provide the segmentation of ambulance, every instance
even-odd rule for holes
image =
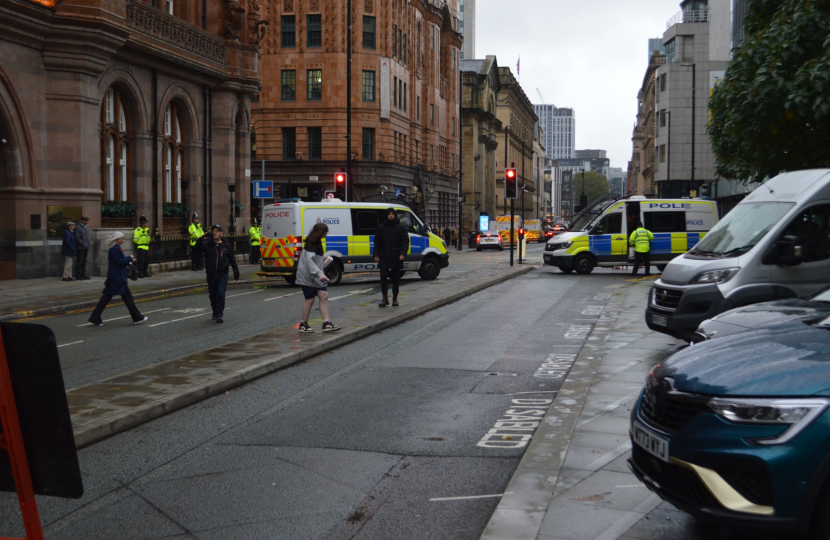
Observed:
[[[516,243],[518,239],[518,233],[523,224],[522,221],[522,216],[513,214],[515,215],[503,215],[497,216],[496,223],[496,229],[499,233],[502,239],[503,243],[508,245],[512,243]],[[511,216],[513,223],[513,236],[512,241],[510,236],[511,224]]]
[[[570,231],[556,236],[547,242],[543,256],[545,265],[558,267],[564,273],[575,271],[580,274],[590,274],[596,266],[609,267],[628,265],[634,258],[629,249],[629,237],[638,219],[655,237],[651,244],[650,263],[662,271],[670,260],[692,249],[718,221],[718,212],[714,201],[698,199],[647,199],[642,196],[635,196],[625,199],[619,199],[609,196],[597,200],[576,216]]]
[[[542,220],[538,219],[528,219],[524,221],[525,238],[528,243],[533,242],[544,242],[544,236],[542,232]]]
[[[338,285],[344,273],[380,271],[373,257],[374,236],[378,226],[386,220],[388,207],[394,208],[401,223],[405,225],[409,233],[410,247],[404,261],[404,271],[416,271],[423,280],[435,280],[442,269],[449,265],[449,256],[446,244],[441,238],[431,233],[410,207],[397,203],[373,203],[369,202],[345,203],[338,199],[328,199],[321,202],[287,202],[268,205],[263,208],[262,215],[261,271],[256,274],[263,276],[281,276],[290,284],[294,284],[298,262],[305,238],[316,223],[325,223],[330,230],[323,242],[324,255],[334,260],[325,269],[331,285]]]

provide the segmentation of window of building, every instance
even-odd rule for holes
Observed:
[[[283,148],[283,160],[295,160],[296,156],[296,128],[282,128]]]
[[[129,145],[130,141],[128,116],[124,108],[121,95],[116,89],[110,88],[106,91],[101,113],[101,145],[102,173],[101,186],[103,200],[129,201],[130,197],[131,181],[129,163]]]
[[[374,160],[375,132],[374,128],[362,128],[362,159],[365,160],[370,161]]]
[[[281,48],[294,48],[296,45],[296,32],[295,15],[283,15],[281,18]]]
[[[315,14],[313,15],[307,15],[307,47],[321,47],[322,41],[322,33],[321,14]]]
[[[671,63],[675,62],[675,40],[673,39],[665,44],[666,58],[666,63]]]
[[[403,33],[402,40],[402,49],[403,51],[402,56],[402,60],[403,64],[407,65],[407,35]]]
[[[322,160],[322,128],[318,127],[308,127],[308,154],[310,160]]]
[[[397,58],[397,47],[398,49],[397,40],[397,25],[393,24],[392,39],[393,37],[392,48],[392,54],[393,58]]]
[[[307,99],[310,101],[315,101],[322,100],[322,70],[307,70],[307,77],[308,84]]]
[[[665,74],[660,75],[659,82],[660,92],[661,92],[665,91],[666,87],[666,80],[667,74],[663,73]]]
[[[296,99],[296,70],[281,70],[281,100],[286,101],[292,101]]]
[[[660,114],[660,127],[666,127],[666,119],[667,115],[665,110],[661,110],[659,114]]]
[[[376,45],[376,20],[374,16],[367,16],[363,15],[363,47],[366,48],[375,49]]]
[[[183,175],[182,164],[185,147],[183,139],[181,114],[176,105],[171,103],[166,106],[164,120],[164,130],[162,143],[164,150],[163,156],[164,190],[164,202],[173,203],[182,202],[181,180]]]
[[[456,135],[456,119],[453,117],[451,120],[451,134],[454,138]]]
[[[375,71],[365,71],[365,69],[362,73],[362,101],[375,101]]]
[[[659,162],[664,163],[666,160],[666,146],[664,145],[660,145],[659,148]]]
[[[407,110],[407,93],[408,95],[407,83],[403,83],[403,94],[402,92],[403,100],[403,109],[405,113]]]
[[[430,126],[434,126],[434,104],[430,104],[429,107],[429,118]]]
[[[165,0],[164,8],[166,12],[170,15],[174,15],[174,4],[173,0]]]
[[[435,26],[430,24],[430,50],[434,50],[435,48]]]
[[[420,96],[416,96],[416,119],[419,120],[420,120]]]

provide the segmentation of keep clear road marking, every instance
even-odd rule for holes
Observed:
[[[353,291],[337,297],[332,297],[327,300],[331,301],[338,300],[350,296],[358,294],[362,294],[367,292],[371,292],[373,289],[369,288],[371,289],[366,289],[355,291]]]
[[[143,312],[142,314],[144,315],[172,309],[168,307],[169,308],[164,308],[156,310]],[[129,318],[132,316],[128,315],[126,316],[109,319],[103,320],[103,322],[109,322],[122,319]],[[92,323],[86,323],[76,326],[80,327],[87,326],[92,326]]]
[[[76,344],[83,343],[84,341],[82,340],[80,341],[78,341],[61,345],[58,345],[57,348],[59,348]]]
[[[283,295],[273,297],[263,300],[266,301],[270,301],[295,295],[299,294],[303,291],[300,291],[296,292]]]
[[[493,498],[497,498],[512,494],[514,492],[506,492],[502,494],[483,495],[473,496],[447,497],[439,498],[433,498],[429,499],[430,502],[441,501],[469,500],[476,499]]]

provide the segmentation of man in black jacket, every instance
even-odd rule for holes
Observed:
[[[409,236],[406,226],[400,223],[394,208],[390,207],[387,211],[387,220],[379,226],[375,234],[373,254],[375,260],[378,264],[380,271],[382,293],[383,297],[378,307],[389,307],[387,278],[391,277],[393,297],[392,305],[395,307],[399,306],[398,299],[400,271],[403,267],[403,262],[409,250]]]
[[[213,313],[213,320],[222,324],[225,305],[225,293],[228,280],[229,267],[233,268],[234,279],[239,280],[239,271],[231,245],[223,237],[223,228],[219,225],[213,225],[210,232],[204,235],[194,248],[204,253],[204,261],[209,292],[209,297]]]

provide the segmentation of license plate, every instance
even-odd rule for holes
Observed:
[[[667,326],[667,318],[664,316],[656,315],[652,315],[652,320],[653,324],[661,326]]]
[[[262,263],[263,266],[274,266],[276,262],[268,260],[263,260]]]
[[[653,433],[645,428],[635,421],[632,424],[633,439],[636,444],[653,456],[665,462],[669,463],[669,442],[668,440]]]

